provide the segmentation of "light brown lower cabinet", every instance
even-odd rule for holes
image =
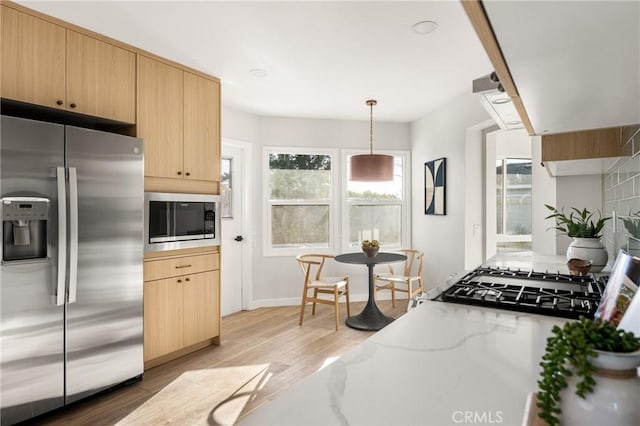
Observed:
[[[183,289],[177,278],[166,279],[148,282],[144,283],[144,360],[147,361],[181,349],[183,345],[183,331],[181,318],[183,317],[184,308],[183,297]]]
[[[183,342],[184,346],[189,346],[203,341],[219,335],[220,327],[219,292],[219,275],[218,271],[210,271],[202,273],[184,277],[183,288],[183,301],[185,308],[183,326]]]
[[[145,261],[144,306],[144,354],[145,368],[150,368],[190,352],[219,341],[220,331],[220,286],[219,253],[203,254]]]

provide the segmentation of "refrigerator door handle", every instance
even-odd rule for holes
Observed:
[[[77,294],[78,253],[78,196],[77,175],[77,171],[75,167],[69,167],[69,219],[70,217],[69,226],[70,227],[69,234],[69,290],[68,303],[72,303],[76,302]]]
[[[65,304],[65,298],[66,260],[67,250],[66,246],[67,238],[67,230],[66,225],[67,221],[66,214],[66,175],[64,167],[56,167],[58,207],[58,246],[57,285],[54,303],[58,306]]]

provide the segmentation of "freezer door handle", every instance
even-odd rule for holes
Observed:
[[[77,294],[78,253],[78,198],[77,175],[77,171],[75,167],[69,167],[69,174],[69,229],[69,290],[68,303],[72,303],[76,302]]]
[[[65,300],[66,257],[67,253],[66,243],[67,241],[66,214],[66,175],[64,167],[56,167],[58,207],[58,254],[57,277],[57,285],[54,303],[58,306],[64,305]]]

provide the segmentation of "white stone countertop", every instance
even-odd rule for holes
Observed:
[[[438,425],[483,424],[521,425],[528,393],[537,389],[540,360],[552,325],[564,323],[564,319],[433,301],[428,301],[409,312],[337,360],[285,391],[271,403],[259,408],[239,423],[246,425]]]

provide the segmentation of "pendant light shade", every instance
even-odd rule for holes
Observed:
[[[370,154],[357,155],[351,156],[350,169],[350,180],[355,181],[379,182],[382,181],[392,181],[394,176],[394,156],[373,154],[373,106],[377,104],[377,100],[367,100],[366,103],[370,108]]]

